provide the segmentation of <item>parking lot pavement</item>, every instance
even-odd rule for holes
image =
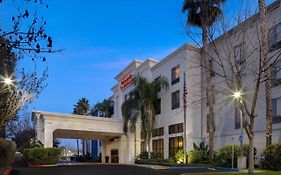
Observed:
[[[13,167],[12,175],[178,175],[192,173],[213,172],[212,170],[184,169],[155,169],[148,167],[144,167],[131,165],[109,164],[87,164],[85,165],[60,166],[50,167],[33,167],[33,168],[25,166],[17,166]]]

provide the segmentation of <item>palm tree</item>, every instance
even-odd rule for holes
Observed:
[[[184,0],[182,8],[182,12],[187,14],[187,19],[186,23],[189,25],[201,28],[202,32],[202,36],[203,48],[202,56],[205,63],[206,76],[207,80],[207,103],[209,107],[208,123],[207,124],[209,127],[209,159],[212,160],[214,155],[214,134],[215,130],[214,123],[214,108],[212,103],[214,98],[212,80],[212,75],[213,71],[211,69],[210,62],[208,56],[208,44],[207,29],[213,25],[214,23],[222,13],[221,8],[220,10],[220,5],[226,1],[224,0]]]
[[[104,117],[109,118],[113,115],[114,105],[113,101],[109,99],[105,99],[101,102],[97,103],[94,107],[94,108],[91,109],[91,114],[93,115],[97,115],[93,113],[95,113],[95,111],[97,111],[101,112],[101,117]]]
[[[73,114],[82,115],[86,115],[89,111],[90,107],[89,100],[85,98],[82,98],[78,100],[77,104],[74,105]],[[84,146],[85,144],[85,140],[82,140],[82,153],[84,157],[85,154]],[[79,155],[79,149],[78,138],[77,140],[77,147],[78,157]]]
[[[272,141],[272,90],[271,77],[271,73],[269,65],[269,59],[268,52],[269,48],[268,43],[268,32],[266,16],[266,12],[265,1],[263,0],[258,0],[259,6],[259,10],[260,26],[261,30],[260,37],[262,43],[261,44],[261,54],[263,62],[264,71],[266,80],[265,81],[265,85],[266,105],[266,146],[267,146],[271,145]],[[253,173],[254,171],[254,156],[253,149],[255,148],[250,148],[250,156],[251,156],[249,160],[249,173]]]
[[[263,66],[265,70],[265,77],[266,79],[265,84],[266,104],[266,146],[267,146],[271,145],[272,141],[272,94],[271,89],[272,91],[271,77],[271,73],[269,65],[269,61],[268,52],[269,48],[268,43],[268,31],[266,19],[266,12],[265,1],[263,0],[258,0],[259,6],[259,11],[260,25],[261,31],[260,36],[262,44],[261,47],[262,54]]]
[[[128,98],[122,105],[122,113],[124,120],[124,132],[127,133],[129,127],[132,132],[136,131],[135,130],[135,125],[139,115],[141,118],[142,127],[142,131],[146,144],[146,148],[148,152],[150,159],[150,144],[153,126],[154,122],[155,110],[155,103],[158,98],[158,93],[162,87],[166,89],[168,87],[168,83],[165,77],[163,77],[157,80],[152,82],[148,82],[145,78],[138,76],[133,79],[135,89],[131,93]]]

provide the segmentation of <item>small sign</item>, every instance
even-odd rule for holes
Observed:
[[[240,143],[243,143],[244,137],[243,139],[243,135],[240,135],[239,138]]]
[[[120,88],[123,89],[127,87],[132,84],[132,81],[133,79],[131,74],[126,75],[121,81],[120,84]]]

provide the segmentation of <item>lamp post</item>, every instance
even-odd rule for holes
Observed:
[[[234,92],[233,96],[238,103],[241,103],[239,104],[240,118],[240,135],[239,139],[240,143],[240,156],[243,157],[243,119],[242,114],[243,116],[242,109],[241,110],[240,106],[242,102],[242,95],[240,91],[236,91],[238,92]]]

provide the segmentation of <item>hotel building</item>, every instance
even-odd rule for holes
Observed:
[[[116,162],[116,154],[118,162],[125,163],[133,163],[135,156],[139,154],[144,148],[144,143],[141,137],[140,127],[140,123],[137,123],[137,132],[126,135],[122,132],[123,125],[121,108],[122,104],[130,94],[134,87],[132,80],[134,76],[139,75],[151,82],[161,77],[166,77],[170,86],[166,90],[162,88],[158,95],[159,97],[155,118],[155,121],[151,144],[151,150],[160,154],[164,158],[168,158],[174,155],[178,150],[183,148],[183,124],[184,119],[183,110],[183,92],[184,80],[186,84],[188,95],[187,93],[186,138],[186,150],[189,151],[193,149],[193,143],[199,144],[202,140],[208,145],[208,130],[207,125],[208,105],[206,101],[206,77],[201,54],[201,48],[188,44],[184,44],[166,57],[159,61],[152,59],[148,59],[144,61],[134,60],[118,74],[115,78],[117,82],[111,89],[113,94],[114,108],[114,114],[111,119],[106,119],[91,117],[79,117],[68,115],[35,111],[34,114],[34,120],[37,125],[37,137],[44,143],[46,147],[53,146],[50,142],[50,135],[46,134],[46,128],[50,128],[49,133],[53,132],[52,137],[67,137],[95,139],[102,141],[102,149],[103,161],[105,156],[115,156],[112,162]],[[233,92],[229,91],[223,79],[219,74],[221,70],[217,62],[218,55],[223,56],[231,55],[236,58],[241,67],[245,64],[250,65],[253,67],[257,66],[255,58],[259,57],[257,32],[258,28],[258,15],[256,14],[243,22],[226,33],[220,36],[210,43],[209,51],[213,73],[212,79],[215,96],[213,103],[214,107],[215,125],[215,151],[227,144],[239,144],[240,128],[240,113],[234,101],[229,99]],[[281,58],[274,63],[272,74],[272,101],[273,109],[272,113],[273,125],[273,133],[272,138],[273,143],[281,142],[281,71],[279,71],[281,66]],[[268,6],[267,15],[269,34],[270,56],[277,55],[281,47],[281,13],[280,0],[278,0]],[[257,150],[259,156],[265,147],[265,87],[262,83],[259,93],[256,111],[257,115],[254,128],[255,133],[254,144]],[[245,101],[251,101],[251,96],[253,92],[254,76],[250,69],[244,71],[242,78],[242,82],[245,93]],[[65,127],[59,124],[60,117],[56,116],[64,116],[69,117],[72,122],[79,122],[76,129],[73,123],[65,123],[62,125],[73,125],[70,127]],[[51,124],[57,123],[56,128],[45,123],[50,120]],[[93,121],[92,125],[86,126],[90,120],[97,120],[99,122]],[[244,143],[248,143],[246,134],[244,130]],[[233,41],[231,46],[228,45],[229,41]],[[78,117],[82,120],[80,121],[75,121]],[[85,124],[82,128],[78,126]],[[185,73],[185,80],[183,75]]]

